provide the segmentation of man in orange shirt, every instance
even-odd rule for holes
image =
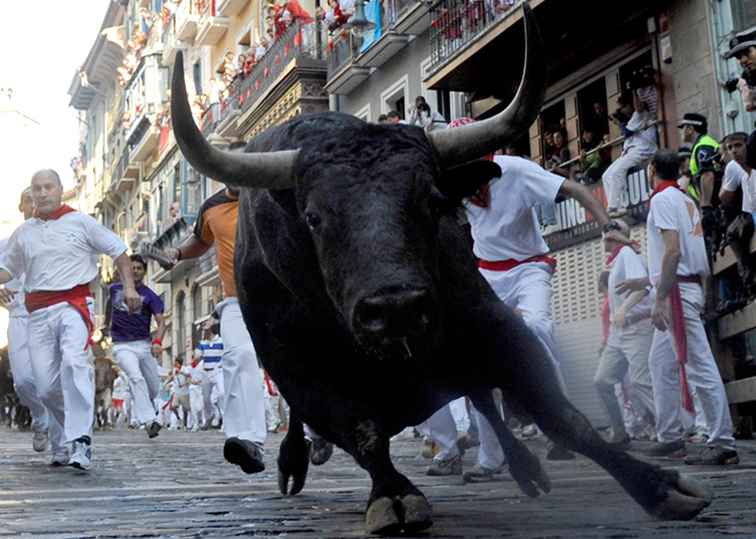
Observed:
[[[264,470],[263,455],[263,445],[266,437],[265,402],[263,376],[251,338],[243,320],[237,297],[234,275],[234,257],[238,210],[238,188],[227,187],[204,201],[192,235],[178,247],[168,251],[164,254],[175,263],[182,260],[200,257],[214,245],[225,299],[216,308],[220,318],[221,334],[224,344],[222,367],[225,392],[222,400],[223,426],[227,438],[224,447],[224,457],[227,461],[240,466],[245,473],[251,474]]]

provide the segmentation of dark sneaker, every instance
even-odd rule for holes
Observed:
[[[73,451],[68,464],[73,467],[83,471],[86,471],[90,470],[92,465],[91,461],[92,457],[91,440],[88,436],[83,436],[73,441]]]
[[[315,436],[312,441],[310,456],[310,461],[312,464],[317,466],[325,463],[332,457],[334,445],[323,438]]]
[[[264,470],[265,466],[263,460],[263,451],[260,445],[247,440],[240,439],[236,437],[232,437],[227,439],[224,445],[224,458],[230,463],[240,466],[243,471],[248,474],[258,473]]]
[[[685,443],[682,439],[669,442],[657,442],[653,444],[643,452],[647,455],[654,457],[681,458],[685,457],[686,453]]]
[[[480,441],[478,436],[468,433],[459,437],[457,441],[457,446],[460,451],[464,452],[474,447],[480,446]]]
[[[548,450],[546,456],[546,460],[554,461],[575,460],[575,454],[567,449],[559,445],[549,441],[548,445]]]
[[[462,459],[460,455],[446,459],[436,459],[434,458],[426,473],[430,476],[441,476],[462,475]]]
[[[157,437],[159,435],[159,431],[163,428],[162,427],[157,421],[153,421],[153,422],[149,424],[146,430],[147,434],[150,439]]]
[[[694,465],[733,465],[739,463],[739,456],[734,448],[728,448],[718,445],[706,445],[697,452],[689,455],[685,457],[685,464]]]
[[[477,464],[471,469],[463,474],[463,481],[471,483],[496,481],[502,479],[501,477],[503,467],[492,469],[487,468]]]

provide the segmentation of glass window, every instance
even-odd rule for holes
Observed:
[[[733,21],[735,32],[747,29],[755,25],[756,25],[756,3],[752,0],[732,0]]]

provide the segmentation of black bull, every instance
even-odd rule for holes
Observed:
[[[492,425],[509,461],[510,473],[525,493],[533,497],[551,488],[537,458],[509,432],[492,404],[491,389],[499,386],[510,407],[526,412],[553,441],[587,456],[607,470],[646,511],[661,518],[690,519],[710,503],[708,491],[674,471],[663,470],[609,447],[559,390],[556,375],[539,342],[512,310],[503,305],[480,275],[462,229],[446,210],[495,174],[488,162],[451,167],[494,149],[529,127],[541,107],[543,78],[533,71],[533,31],[530,27],[525,72],[517,97],[496,122],[475,124],[496,130],[489,140],[481,130],[460,128],[455,140],[427,137],[421,129],[408,126],[370,125],[348,115],[329,113],[300,117],[254,138],[242,154],[220,150],[205,142],[191,118],[184,82],[182,56],[177,56],[172,93],[173,128],[180,148],[192,165],[204,174],[241,187],[236,249],[236,279],[243,315],[261,360],[292,409],[291,429],[281,444],[278,461],[281,492],[295,494],[303,488],[309,459],[301,422],[352,455],[373,481],[366,514],[367,531],[383,533],[419,530],[431,525],[431,508],[423,494],[393,466],[389,453],[389,438],[407,426],[416,425],[452,399],[467,394]]]

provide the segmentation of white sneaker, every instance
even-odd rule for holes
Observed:
[[[34,432],[32,440],[33,450],[36,452],[42,452],[46,451],[48,444],[48,431],[42,431]]]
[[[73,453],[69,461],[69,465],[76,468],[87,472],[92,466],[91,460],[92,456],[91,441],[88,436],[83,436],[73,441]]]
[[[50,466],[55,467],[61,467],[69,465],[69,454],[67,449],[63,449],[63,451],[59,453],[54,453],[50,462]]]

